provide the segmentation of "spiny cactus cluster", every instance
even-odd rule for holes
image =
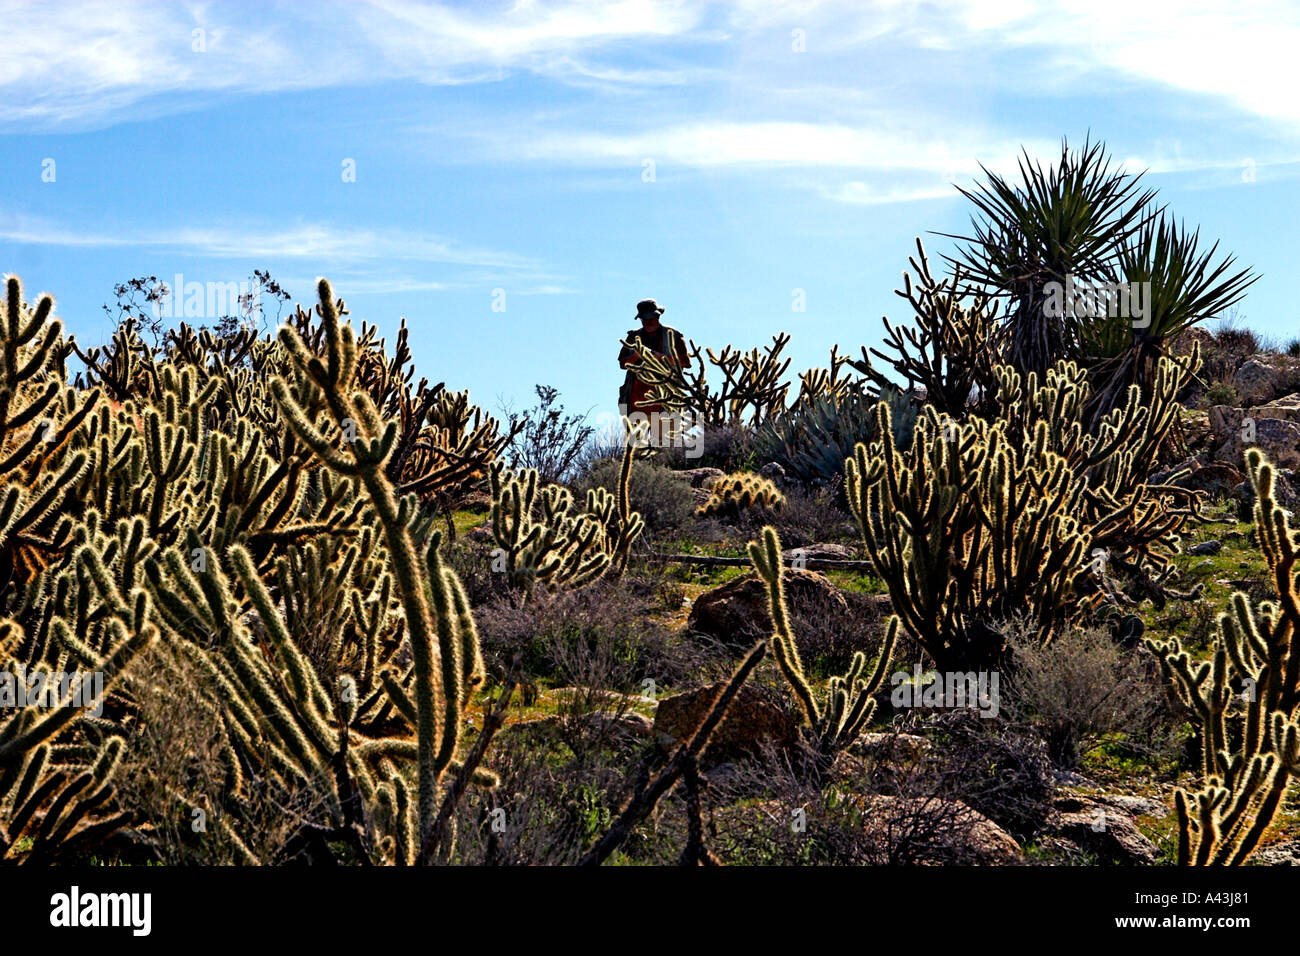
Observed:
[[[741,512],[749,510],[775,510],[785,505],[785,496],[768,478],[752,473],[739,473],[720,477],[709,487],[710,497],[696,509],[697,516],[738,516]]]
[[[839,753],[857,739],[875,711],[876,703],[873,696],[881,687],[892,655],[899,627],[898,616],[891,616],[887,624],[879,657],[870,675],[866,676],[867,659],[862,651],[855,651],[846,674],[831,677],[821,696],[814,690],[799,653],[784,594],[782,552],[779,536],[772,527],[764,527],[760,541],[749,544],[750,559],[767,588],[769,613],[773,624],[771,648],[780,668],[791,687],[812,732],[818,773],[825,773]]]
[[[1199,792],[1176,791],[1175,802],[1179,827],[1178,858],[1180,865],[1236,865],[1247,860],[1276,816],[1292,778],[1300,772],[1300,578],[1300,535],[1277,500],[1274,468],[1257,448],[1245,455],[1256,497],[1254,518],[1259,544],[1280,599],[1252,607],[1245,593],[1234,593],[1230,611],[1219,617],[1220,634],[1211,660],[1195,662],[1179,640],[1145,642],[1161,661],[1162,669],[1189,711],[1200,736],[1203,784]]]
[[[773,343],[762,351],[756,348],[747,353],[727,347],[719,354],[707,349],[708,361],[721,372],[723,381],[719,390],[711,391],[707,384],[704,357],[694,341],[690,341],[689,349],[693,362],[689,371],[663,361],[639,340],[621,343],[637,352],[639,360],[632,368],[637,377],[648,385],[647,401],[677,412],[689,411],[695,423],[706,426],[743,423],[747,416],[750,424],[756,424],[777,409],[784,408],[790,384],[780,381],[790,365],[790,359],[781,360],[780,355],[790,339],[789,334],[782,333],[773,337]]]
[[[300,310],[274,341],[243,331],[224,337],[180,328],[163,351],[146,347],[126,322],[106,350],[89,350],[80,388],[67,387],[64,361],[77,346],[63,339],[48,296],[29,309],[16,279],[9,278],[0,351],[0,553],[9,586],[0,598],[0,660],[9,674],[90,673],[103,679],[102,713],[89,713],[66,691],[60,706],[0,708],[0,860],[48,861],[84,855],[133,822],[132,853],[199,811],[208,826],[186,830],[195,843],[226,848],[205,856],[266,863],[291,856],[332,857],[340,844],[353,859],[407,863],[444,859],[452,844],[448,806],[464,789],[448,785],[449,775],[490,785],[494,780],[460,752],[471,695],[484,676],[477,635],[465,592],[439,556],[440,538],[422,501],[446,493],[490,468],[496,433],[460,396],[408,384],[402,357],[389,361],[371,329],[357,336],[323,279],[314,315]],[[131,820],[115,803],[115,783],[152,774],[146,746],[154,701],[179,697],[213,755],[214,770],[189,763],[173,778],[158,781],[165,794],[159,820]],[[268,842],[259,814],[267,807],[292,808],[285,840]],[[148,668],[129,666],[148,653]]]
[[[1106,417],[1096,435],[1086,431],[1082,419],[1089,392],[1085,376],[1074,363],[1064,362],[1048,372],[1042,385],[1032,373],[1025,383],[1010,367],[998,366],[997,416],[990,421],[974,416],[959,422],[926,406],[907,452],[896,448],[887,404],[878,405],[879,427],[871,445],[860,445],[846,466],[848,498],[866,545],[905,629],[944,670],[991,666],[1002,653],[1000,622],[1028,612],[1043,644],[1051,640],[1061,624],[1104,599],[1136,604],[1118,593],[1109,578],[1116,569],[1130,573],[1153,593],[1171,571],[1168,559],[1183,525],[1195,512],[1196,496],[1182,489],[1147,484],[1146,473],[1153,453],[1168,431],[1178,408],[1174,399],[1186,369],[1164,359],[1158,375],[1157,402],[1143,406],[1134,387],[1126,404]]]
[[[630,476],[637,449],[645,444],[645,427],[643,423],[627,432],[616,496],[599,486],[588,491],[582,511],[574,512],[571,491],[559,485],[539,488],[539,474],[534,468],[514,472],[499,461],[491,469],[492,506],[491,517],[493,535],[505,573],[529,593],[538,582],[553,588],[579,588],[606,575],[616,579],[625,571],[632,547],[644,527],[643,517],[630,506]]]

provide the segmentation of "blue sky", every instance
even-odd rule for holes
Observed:
[[[832,343],[851,352],[880,341],[882,316],[904,317],[895,289],[918,234],[936,261],[951,245],[933,232],[963,232],[970,208],[950,184],[968,184],[984,165],[1008,172],[1021,145],[1045,161],[1090,132],[1132,171],[1143,170],[1172,210],[1262,274],[1241,308],[1246,324],[1284,340],[1300,334],[1292,275],[1300,254],[1300,6],[1290,1],[1231,4],[1115,2],[589,3],[78,3],[0,4],[6,29],[0,48],[0,270],[21,275],[29,295],[50,291],[68,328],[89,345],[106,337],[113,284],[140,275],[227,284],[266,268],[301,302],[310,302],[314,277],[327,275],[354,315],[390,332],[406,316],[419,375],[465,389],[482,405],[527,404],[535,381],[557,386],[570,409],[611,412],[621,377],[614,360],[639,298],[657,297],[670,323],[704,345],[754,347],[789,331],[793,371],[824,363]],[[799,289],[807,311],[792,310]]]

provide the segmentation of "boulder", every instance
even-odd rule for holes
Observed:
[[[1253,356],[1241,365],[1233,375],[1232,384],[1243,405],[1255,405],[1271,401],[1280,394],[1283,387],[1283,380],[1287,367],[1281,356],[1260,353]]]
[[[702,757],[703,766],[713,766],[741,755],[758,753],[766,742],[783,750],[793,747],[798,737],[798,723],[792,714],[774,703],[753,686],[746,684],[740,690],[720,724],[715,730]],[[687,741],[703,721],[725,684],[717,683],[671,696],[659,701],[654,720],[653,733],[655,740],[669,750]]]
[[[932,748],[931,742],[926,738],[915,734],[871,732],[863,734],[848,748],[852,755],[864,757],[879,763],[910,765],[918,765]]]
[[[801,548],[786,549],[783,553],[783,559],[787,565],[792,565],[801,558],[805,560],[852,560],[855,556],[851,550],[843,545],[832,543],[814,543]]]
[[[771,624],[765,583],[754,574],[748,574],[700,595],[694,602],[687,624],[691,630],[711,636],[729,646],[748,648],[761,638],[771,634]],[[783,579],[788,603],[794,613],[801,604],[829,605],[833,611],[848,613],[848,604],[844,597],[825,576],[817,572],[787,568]]]
[[[1287,475],[1279,471],[1274,471],[1274,497],[1283,508],[1295,514],[1300,504],[1300,498]],[[1238,517],[1244,521],[1252,520],[1256,494],[1250,481],[1243,481],[1233,489],[1232,494],[1238,505]]]
[[[1158,859],[1158,849],[1137,827],[1130,813],[1108,800],[1096,797],[1070,794],[1058,797],[1053,803],[1054,812],[1048,823],[1048,833],[1072,843],[1102,862],[1129,865],[1151,865]]]
[[[783,466],[776,462],[768,462],[759,469],[759,474],[770,481],[778,487],[788,487],[790,483]]]
[[[1215,405],[1208,408],[1207,416],[1211,438],[1217,444],[1221,444],[1240,433],[1241,421],[1245,414],[1243,409],[1229,405]]]
[[[1210,421],[1214,441],[1217,445],[1214,457],[1235,467],[1244,465],[1244,451],[1250,447],[1259,447],[1274,464],[1284,468],[1300,466],[1300,422],[1279,418],[1255,417],[1242,410],[1228,406],[1215,406],[1210,409]]]
[[[1190,555],[1200,556],[1217,554],[1222,548],[1222,543],[1217,540],[1209,540],[1191,546],[1187,549],[1186,553]]]
[[[869,794],[856,797],[855,802],[863,812],[865,833],[876,849],[872,855],[882,862],[924,862],[993,865],[1014,865],[1022,862],[1022,847],[1012,836],[988,818],[958,800]]]
[[[1300,392],[1296,392],[1262,405],[1251,407],[1247,413],[1256,419],[1269,418],[1279,419],[1296,423],[1300,423]]]
[[[682,477],[686,479],[693,489],[706,489],[725,474],[722,470],[714,467],[701,467],[681,472]]]

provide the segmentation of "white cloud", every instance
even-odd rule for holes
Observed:
[[[631,41],[671,37],[689,31],[699,20],[698,5],[631,0],[595,4],[573,0],[550,3],[520,2],[509,8],[410,3],[405,0],[334,0],[318,4],[270,3],[179,4],[162,0],[124,0],[110,5],[92,0],[41,3],[20,0],[0,3],[6,30],[0,49],[0,124],[64,128],[99,126],[136,115],[188,108],[211,94],[261,93],[365,84],[405,78],[435,85],[500,79],[511,70],[528,70],[578,82],[649,86],[680,83],[685,72],[586,62]]]
[[[483,267],[533,276],[542,269],[537,260],[510,253],[470,246],[445,238],[396,230],[353,229],[314,223],[276,230],[252,226],[164,229],[152,231],[125,229],[113,234],[91,231],[81,231],[26,217],[0,215],[0,240],[27,245],[50,245],[74,247],[130,247],[153,248],[200,257],[254,259],[303,259],[326,264],[365,261],[403,261]]]

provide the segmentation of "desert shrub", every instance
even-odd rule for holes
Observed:
[[[1285,348],[1285,351],[1288,356],[1295,357],[1300,357],[1300,337],[1289,342]]]
[[[860,545],[853,519],[842,502],[841,489],[836,486],[806,489],[795,486],[784,489],[785,503],[783,507],[766,517],[766,523],[774,527],[787,547],[797,548],[816,543],[856,542]]]
[[[934,722],[930,735],[935,743],[935,772],[942,782],[941,790],[992,820],[1019,840],[1029,839],[1039,832],[1051,813],[1056,785],[1052,762],[1042,741],[1038,736],[1001,718],[987,718],[971,711],[956,710],[941,714]]]
[[[641,693],[641,681],[648,678],[663,686],[674,686],[693,674],[701,662],[695,646],[677,640],[654,615],[662,609],[654,594],[638,594],[638,588],[602,581],[582,590],[542,594],[526,605],[507,596],[478,609],[479,630],[488,674],[501,677],[517,651],[523,653],[523,672],[540,679],[564,682],[566,661],[572,663],[573,655],[599,648],[623,665],[617,685],[603,689]]]
[[[521,426],[511,440],[505,455],[515,469],[533,468],[544,482],[562,482],[573,473],[584,451],[595,435],[595,429],[586,423],[586,416],[566,414],[565,406],[558,401],[558,389],[537,383],[534,387],[538,398],[537,404],[516,416],[506,413]]]
[[[498,735],[487,763],[501,782],[492,791],[474,793],[457,810],[456,865],[573,865],[592,842],[607,828],[646,764],[648,749],[632,734],[621,731],[618,723],[560,717],[528,721],[510,726]],[[624,853],[638,862],[665,863],[673,861],[672,850],[657,856],[658,843],[640,832],[624,846]]]
[[[1230,382],[1216,381],[1209,385],[1204,394],[1204,401],[1206,405],[1233,405],[1237,399],[1237,393],[1235,388]]]
[[[682,443],[659,449],[654,460],[674,470],[687,470],[703,467],[718,468],[726,472],[752,470],[759,463],[755,446],[755,430],[752,426],[739,422],[697,425]]]
[[[1260,351],[1260,340],[1256,333],[1248,328],[1232,326],[1233,319],[1228,319],[1215,333],[1214,337],[1216,346],[1223,351],[1236,358],[1243,359]]]
[[[1165,693],[1154,658],[1144,650],[1121,650],[1106,629],[1073,626],[1061,632],[1049,647],[1042,647],[1019,629],[1009,640],[1014,658],[1004,694],[1006,706],[1014,718],[1035,727],[1046,742],[1048,753],[1057,766],[1067,770],[1078,769],[1083,756],[1099,745],[1107,735],[1119,733],[1141,739],[1164,708]]]
[[[690,486],[679,474],[655,461],[637,461],[633,463],[630,482],[631,506],[640,513],[649,533],[655,534],[678,529],[689,523],[694,504]],[[617,492],[621,463],[616,458],[593,462],[572,484],[576,495],[583,496],[591,489],[602,488],[613,494]]]

